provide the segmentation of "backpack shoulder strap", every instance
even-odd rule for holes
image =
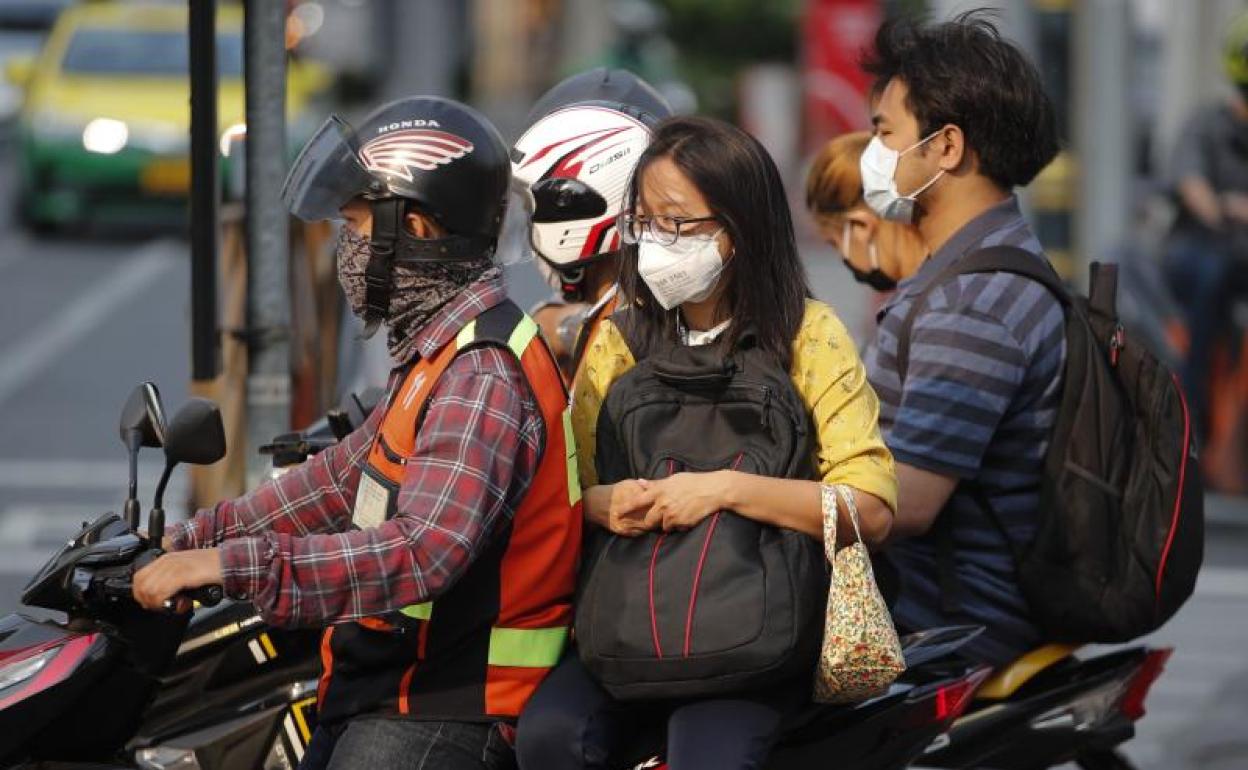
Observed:
[[[611,313],[608,318],[618,329],[635,361],[639,361],[643,356],[642,352],[647,347],[645,338],[638,322],[638,316],[630,307],[626,305]]]
[[[1073,307],[1073,300],[1070,294],[1051,267],[1038,261],[1034,254],[1021,248],[1012,246],[992,246],[975,251],[952,264],[939,274],[916,296],[907,313],[899,330],[896,355],[899,377],[903,383],[908,370],[911,335],[915,321],[927,299],[935,289],[962,275],[979,273],[1006,272],[1022,276],[1041,284],[1067,308]]]

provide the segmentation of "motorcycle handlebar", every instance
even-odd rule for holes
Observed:
[[[177,595],[193,600],[206,607],[213,607],[220,603],[224,597],[222,585],[207,585],[181,592]],[[176,606],[176,599],[170,599],[165,602],[165,610],[173,610]]]

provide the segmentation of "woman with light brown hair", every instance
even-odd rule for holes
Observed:
[[[806,202],[821,237],[838,251],[855,279],[879,291],[890,291],[900,281],[914,274],[930,254],[914,226],[881,220],[864,202],[859,160],[871,137],[870,132],[862,131],[842,135],[830,140],[816,156],[807,177]]]

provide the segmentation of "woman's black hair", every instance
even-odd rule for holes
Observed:
[[[906,106],[917,120],[919,137],[926,137],[948,124],[959,126],[978,161],[979,172],[1006,190],[1029,184],[1059,151],[1055,108],[1044,90],[1039,72],[1022,51],[1002,37],[983,9],[965,13],[948,22],[928,24],[905,17],[886,21],[877,32],[873,49],[862,60],[862,68],[876,78],[872,93],[879,92],[894,78],[907,86]]]
[[[699,191],[731,239],[734,251],[721,279],[728,284],[721,298],[720,314],[733,320],[721,342],[730,348],[737,344],[745,327],[755,330],[759,347],[787,370],[791,363],[793,342],[798,333],[810,291],[796,246],[792,218],[778,169],[767,151],[753,136],[723,121],[697,116],[678,116],[657,125],[652,141],[639,159],[628,189],[626,211],[637,211],[645,172],[654,161],[668,157]],[[628,336],[643,341],[645,352],[661,341],[677,338],[675,311],[664,311],[638,273],[636,246],[622,249],[620,285],[624,295],[635,300],[631,313],[638,327]]]

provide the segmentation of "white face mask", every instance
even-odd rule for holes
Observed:
[[[878,136],[874,136],[861,156],[860,163],[865,203],[878,215],[887,220],[913,225],[915,218],[917,197],[937,181],[944,173],[944,169],[939,170],[935,176],[911,194],[902,197],[897,188],[894,176],[900,157],[929,141],[937,135],[937,131],[900,152],[886,147]]]
[[[725,266],[725,261],[720,257],[717,234],[692,236],[682,234],[675,244],[665,245],[654,241],[647,232],[639,241],[638,272],[664,310],[671,310],[687,302],[699,302],[705,300],[714,289]]]

